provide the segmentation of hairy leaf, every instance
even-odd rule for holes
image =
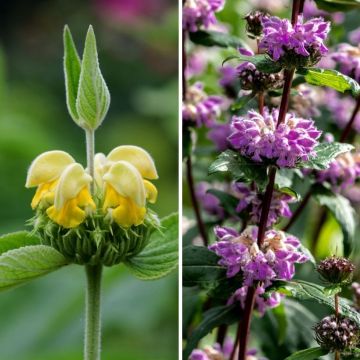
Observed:
[[[161,220],[161,230],[154,232],[150,238],[149,244],[137,255],[128,259],[125,264],[136,277],[142,280],[154,280],[166,276],[176,268],[178,263],[178,214],[173,214],[167,217],[166,217]]]
[[[63,255],[52,247],[43,245],[33,245],[29,246],[25,246],[10,250],[0,255],[0,290],[6,290],[47,274],[67,265],[67,261]]]
[[[239,38],[235,36],[220,32],[214,31],[203,31],[202,30],[195,32],[190,32],[190,40],[194,43],[199,45],[211,47],[211,46],[215,46],[227,48],[228,47],[238,48],[244,46],[244,42]]]
[[[10,233],[0,236],[0,254],[2,254],[7,251],[25,246],[34,245],[40,245],[41,243],[40,239],[36,236],[26,231],[20,231],[18,232]]]
[[[223,61],[223,65],[226,61],[233,60],[235,59],[241,61],[245,61],[253,63],[259,71],[266,73],[278,73],[282,69],[280,65],[272,60],[268,55],[264,54],[249,56],[239,54],[237,55],[232,55],[227,58]]]
[[[313,347],[315,348],[311,348],[299,351],[286,358],[285,360],[313,360],[318,359],[319,356],[327,355],[329,352],[329,350],[322,349],[321,347]]]
[[[246,105],[255,97],[256,93],[254,92],[248,95],[244,95],[233,103],[231,107],[231,111],[237,111],[241,109]]]
[[[360,1],[358,0],[315,0],[316,4],[319,9],[321,9],[325,10],[329,12],[338,12],[349,11],[353,9],[360,8]]]

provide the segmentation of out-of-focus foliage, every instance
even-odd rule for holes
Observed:
[[[97,35],[100,64],[112,97],[109,113],[96,135],[96,151],[107,153],[117,145],[132,144],[146,148],[155,159],[160,178],[156,184],[159,190],[159,199],[154,208],[162,217],[177,209],[177,4],[169,0],[147,2],[130,0],[19,1],[0,3],[0,205],[0,233],[26,229],[25,222],[33,215],[29,203],[34,192],[24,189],[27,168],[32,159],[44,150],[61,149],[68,152],[85,165],[85,142],[82,130],[73,123],[66,110],[62,60],[63,56],[62,33],[64,24],[70,25],[78,49],[83,47],[82,42],[89,24],[93,25]],[[82,267],[70,266],[32,283],[0,295],[0,318],[3,325],[0,334],[0,358],[4,360],[69,360],[82,358],[84,276]],[[103,301],[103,359],[120,360],[172,359],[177,357],[177,280],[175,274],[156,282],[144,282],[134,279],[122,265],[105,270]]]

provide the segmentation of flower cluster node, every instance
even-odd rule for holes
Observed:
[[[293,26],[289,20],[272,16],[262,18],[263,34],[259,47],[267,52],[274,61],[278,61],[283,67],[292,69],[311,66],[317,63],[328,50],[324,42],[330,30],[330,23],[323,20],[323,18],[314,18],[305,22],[301,16],[299,16],[298,22]]]
[[[353,274],[355,267],[348,259],[340,257],[332,256],[321,261],[317,267],[317,270],[321,276],[324,280],[324,281],[328,282],[332,284],[342,284],[351,282]]]
[[[279,112],[278,109],[269,110],[265,107],[263,115],[251,109],[246,116],[233,116],[231,126],[232,132],[229,137],[229,141],[234,148],[239,150],[242,155],[247,157],[256,162],[263,162],[274,163],[280,167],[294,168],[299,161],[307,161],[312,157],[316,156],[314,149],[318,143],[318,139],[322,132],[316,128],[313,120],[300,118],[290,113],[286,114],[284,122],[278,125]]]
[[[236,210],[239,213],[245,210],[249,213],[249,217],[248,221],[252,224],[258,224],[260,220],[263,200],[262,196],[248,185],[241,182],[235,182],[233,185],[234,194],[239,200]],[[271,202],[270,209],[267,221],[267,227],[269,227],[276,223],[280,217],[291,217],[292,213],[288,204],[297,201],[294,197],[276,190],[274,190]]]
[[[147,203],[155,203],[157,196],[157,189],[150,181],[158,178],[154,162],[149,154],[141,148],[134,146],[119,146],[111,151],[108,156],[101,154],[96,154],[94,163],[95,167],[94,179],[89,175],[87,171],[68,154],[62,151],[51,151],[41,154],[34,160],[29,169],[26,183],[26,187],[38,187],[31,204],[36,213],[31,222],[36,233],[40,235],[43,243],[54,247],[62,253],[69,261],[81,264],[100,262],[107,265],[116,263],[143,247],[153,229],[158,226],[157,218],[147,207]],[[94,194],[90,192],[90,183],[94,184]]]
[[[355,347],[359,340],[359,329],[354,321],[341,315],[337,316],[335,315],[331,315],[326,317],[316,324],[314,328],[315,332],[315,336],[316,340],[321,347],[328,350],[333,351],[345,351]]]
[[[263,28],[262,23],[262,19],[270,16],[268,13],[260,10],[253,10],[244,17],[246,21],[246,30],[249,37],[253,39],[255,38],[259,38],[262,34]]]
[[[204,92],[202,84],[198,82],[188,88],[185,100],[182,106],[182,114],[183,120],[185,125],[189,126],[193,126],[200,127],[203,125],[209,127],[215,123],[216,119],[220,116],[221,112],[222,105],[224,104],[224,99],[220,96],[209,96]]]
[[[187,30],[191,32],[195,32],[203,27],[207,28],[211,25],[216,24],[215,12],[221,11],[224,5],[224,0],[186,0],[183,6],[183,29]]]

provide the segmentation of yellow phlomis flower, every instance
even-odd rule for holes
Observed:
[[[108,211],[114,221],[121,226],[128,227],[141,224],[143,222],[146,212],[145,204],[147,199],[150,203],[155,203],[157,196],[157,189],[150,181],[143,179],[146,178],[151,180],[159,178],[152,158],[146,151],[139,147],[135,146],[119,146],[110,152],[106,159],[103,154],[97,154],[98,166],[97,171],[102,174],[101,179],[97,184],[103,188],[104,192],[104,200],[103,207],[104,211]]]

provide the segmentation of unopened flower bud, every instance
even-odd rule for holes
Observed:
[[[256,38],[261,36],[263,27],[262,24],[262,19],[269,16],[270,15],[262,11],[256,10],[254,10],[247,14],[244,19],[246,20],[246,30],[250,38]]]
[[[323,279],[327,282],[334,284],[340,284],[347,283],[351,282],[352,277],[355,267],[348,259],[334,256],[333,256],[325,259],[326,260],[321,261],[317,268],[317,270]]]

